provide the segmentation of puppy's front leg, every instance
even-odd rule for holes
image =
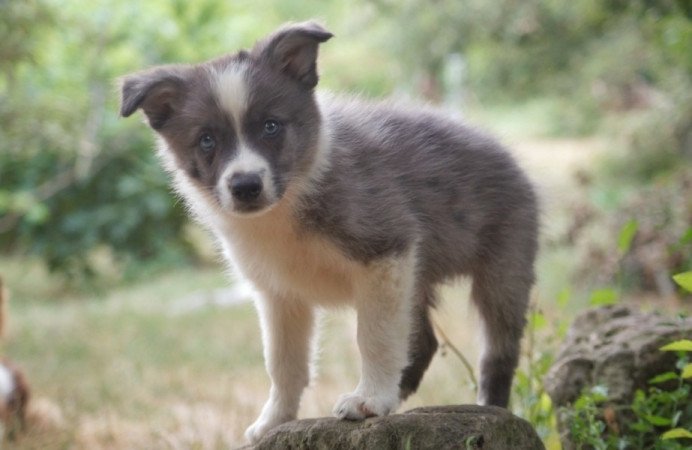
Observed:
[[[255,423],[246,430],[245,435],[249,441],[256,442],[273,427],[296,418],[302,392],[309,382],[309,371],[310,343],[314,325],[314,313],[312,307],[294,299],[278,296],[267,296],[257,301],[257,307],[260,317],[264,350],[265,365],[270,376],[272,384],[269,397]]]
[[[407,254],[376,263],[368,275],[359,296],[357,306],[357,316],[358,322],[357,337],[362,363],[362,370],[359,384],[353,393],[341,395],[332,412],[337,418],[359,420],[372,416],[386,415],[396,410],[400,402],[399,387],[402,372],[408,363],[408,345],[411,328],[411,317],[415,271],[415,258],[412,251]]]

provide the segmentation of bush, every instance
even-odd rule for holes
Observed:
[[[4,220],[17,222],[11,231],[0,234],[0,242],[6,251],[14,247],[42,257],[51,269],[75,275],[87,275],[93,273],[91,256],[100,249],[109,249],[117,260],[149,260],[165,253],[176,255],[181,259],[190,254],[190,248],[181,236],[185,222],[185,213],[170,194],[165,177],[155,161],[148,140],[142,140],[140,146],[128,151],[119,151],[95,161],[95,165],[84,178],[65,181],[66,186],[54,193],[48,192],[52,185],[73,176],[72,169],[60,161],[58,154],[48,152],[30,161],[36,179],[48,179],[35,190],[25,190],[26,173],[17,168],[28,162],[22,158],[0,161],[0,175],[13,194],[6,195],[6,209],[11,212]]]
[[[571,407],[564,411],[564,417],[569,426],[572,441],[578,449],[591,448],[598,450],[616,449],[632,449],[681,450],[687,448],[692,439],[692,405],[691,386],[685,379],[692,377],[692,366],[685,351],[680,351],[677,365],[678,371],[659,374],[649,381],[651,385],[647,391],[637,390],[631,405],[623,408],[607,404],[607,392],[598,386],[582,394]],[[668,389],[658,387],[672,382],[673,386]],[[687,341],[691,346],[692,341]]]
[[[11,60],[0,73],[0,178],[0,251],[29,253],[41,257],[52,270],[75,276],[94,274],[94,255],[107,255],[109,261],[127,263],[153,259],[165,255],[170,259],[183,259],[192,253],[184,237],[185,213],[170,193],[164,174],[155,161],[151,136],[140,124],[118,120],[114,79],[133,68],[146,65],[144,59],[159,61],[174,44],[161,45],[158,51],[143,55],[133,50],[127,39],[132,11],[125,7],[86,6],[69,3],[58,9],[51,3],[35,0],[27,2],[1,2],[0,33],[11,37],[24,36],[23,45],[15,48],[15,39],[0,40],[0,54]],[[171,6],[170,15],[183,14],[187,22],[179,20],[181,30],[189,22],[196,26],[213,17],[213,9],[222,2],[209,0],[191,8]],[[137,34],[152,41],[161,28],[138,27]],[[207,43],[210,36],[200,32],[199,40]],[[164,3],[150,3],[148,8],[162,8]]]

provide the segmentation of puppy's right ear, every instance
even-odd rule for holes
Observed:
[[[185,68],[177,67],[159,67],[125,76],[121,80],[121,104],[120,115],[127,118],[140,108],[144,111],[150,125],[155,130],[161,129],[181,104],[185,95],[187,80]]]

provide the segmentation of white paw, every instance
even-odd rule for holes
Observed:
[[[258,442],[268,431],[277,426],[293,419],[293,417],[287,416],[283,416],[272,414],[261,414],[259,418],[245,431],[245,436],[247,440],[254,444]]]
[[[398,407],[399,401],[398,395],[390,396],[365,396],[354,393],[341,395],[337,401],[333,410],[333,415],[340,419],[357,420],[362,420],[368,417],[387,415]]]

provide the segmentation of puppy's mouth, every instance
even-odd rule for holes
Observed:
[[[255,217],[261,215],[270,210],[274,206],[274,202],[270,202],[263,198],[250,202],[243,202],[233,201],[230,206],[229,211],[232,215],[240,217]]]

